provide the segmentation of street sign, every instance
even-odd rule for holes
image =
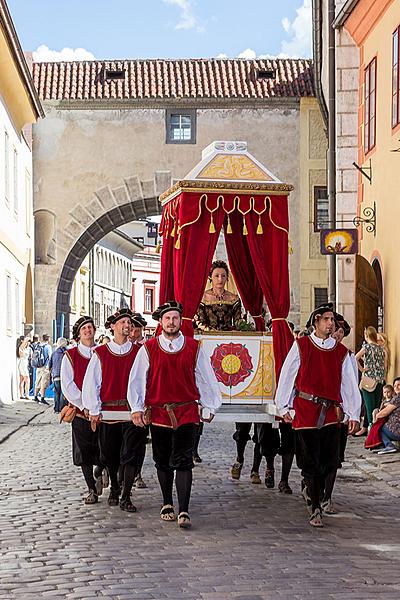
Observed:
[[[358,251],[358,229],[323,229],[321,232],[321,254],[326,255],[338,254],[341,255],[356,254]]]

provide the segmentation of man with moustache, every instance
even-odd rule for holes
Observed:
[[[81,467],[84,478],[88,488],[88,494],[84,499],[85,504],[91,505],[98,502],[98,497],[102,492],[102,469],[99,465],[95,469],[95,477],[93,471],[93,466],[100,464],[97,432],[93,432],[82,402],[82,384],[94,347],[95,326],[92,317],[84,315],[74,324],[72,334],[77,346],[70,348],[66,351],[62,360],[60,373],[62,393],[70,405],[76,406],[76,414],[71,424],[72,430],[72,442],[73,464]]]
[[[317,308],[311,315],[306,327],[314,326],[312,335],[299,338],[295,341],[285,360],[281,372],[275,400],[279,413],[286,423],[291,423],[295,432],[295,447],[297,464],[301,471],[310,498],[311,508],[310,525],[314,527],[323,527],[320,499],[323,483],[331,471],[337,469],[339,457],[339,444],[340,430],[338,425],[343,419],[343,412],[348,418],[349,435],[358,429],[361,402],[357,384],[347,348],[331,337],[334,327],[334,315],[332,302]]]
[[[129,308],[118,310],[108,318],[105,327],[111,329],[114,339],[106,344],[96,347],[88,367],[83,383],[82,393],[83,405],[89,412],[89,417],[94,427],[99,426],[99,434],[100,458],[103,464],[107,466],[110,478],[111,486],[108,502],[109,506],[120,506],[121,510],[129,512],[137,512],[131,500],[131,492],[134,480],[140,469],[145,451],[146,433],[144,429],[126,420],[124,415],[129,409],[126,396],[129,374],[139,348],[129,340],[133,322],[133,313]],[[102,421],[101,410],[121,413],[121,418],[111,422]],[[118,471],[120,464],[123,469],[123,487],[121,492],[118,481]]]
[[[181,329],[183,308],[179,302],[169,301],[159,307],[153,314],[153,318],[159,321],[162,331],[160,335],[146,342],[139,352],[129,377],[128,398],[132,413],[132,422],[143,429],[148,420],[144,415],[145,408],[152,410],[150,415],[153,456],[163,497],[163,505],[160,512],[161,519],[165,521],[175,521],[172,495],[175,470],[175,483],[179,507],[178,516],[178,525],[183,528],[191,527],[191,520],[188,512],[192,482],[193,452],[199,415],[198,404],[209,410],[210,415],[201,420],[210,422],[221,404],[221,395],[218,383],[210,363],[197,340],[183,335]]]

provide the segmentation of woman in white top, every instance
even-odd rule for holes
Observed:
[[[19,377],[19,390],[21,399],[27,399],[29,396],[29,386],[30,382],[29,375],[29,360],[31,356],[32,352],[30,345],[30,337],[25,337],[17,350],[17,366]]]

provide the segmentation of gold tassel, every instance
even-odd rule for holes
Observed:
[[[293,250],[292,243],[290,239],[288,239],[288,252],[291,256],[293,254]]]
[[[226,231],[227,234],[231,234],[233,233],[230,221],[229,215],[228,214],[228,219]]]
[[[261,222],[261,216],[259,216],[259,220],[256,232],[256,234],[260,235],[263,234],[263,228]]]
[[[215,227],[213,220],[213,217],[211,212],[211,220],[209,228],[209,233],[215,234],[214,233],[216,232]]]
[[[157,254],[160,254],[161,250],[161,244],[160,240],[158,240],[155,250],[156,255]]]
[[[180,234],[181,236],[180,232],[177,238],[177,240],[175,244],[175,249],[180,249]]]
[[[175,235],[175,222],[174,225],[170,235],[172,236],[170,237],[174,237]]]
[[[248,231],[247,226],[245,221],[245,217],[243,217],[243,235],[246,236],[248,235]]]

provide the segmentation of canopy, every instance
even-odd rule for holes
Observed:
[[[182,303],[184,309],[182,330],[185,335],[193,335],[193,320],[203,295],[220,232],[223,227],[230,268],[245,308],[253,317],[257,331],[265,331],[265,321],[261,314],[264,295],[271,314],[276,377],[278,378],[283,361],[293,342],[293,336],[286,320],[290,306],[288,263],[288,194],[294,187],[281,182],[275,177],[249,153],[245,142],[213,142],[203,153],[202,161],[193,169],[185,179],[177,182],[159,198],[164,206],[160,228],[163,241],[161,264],[160,303],[173,299]]]

